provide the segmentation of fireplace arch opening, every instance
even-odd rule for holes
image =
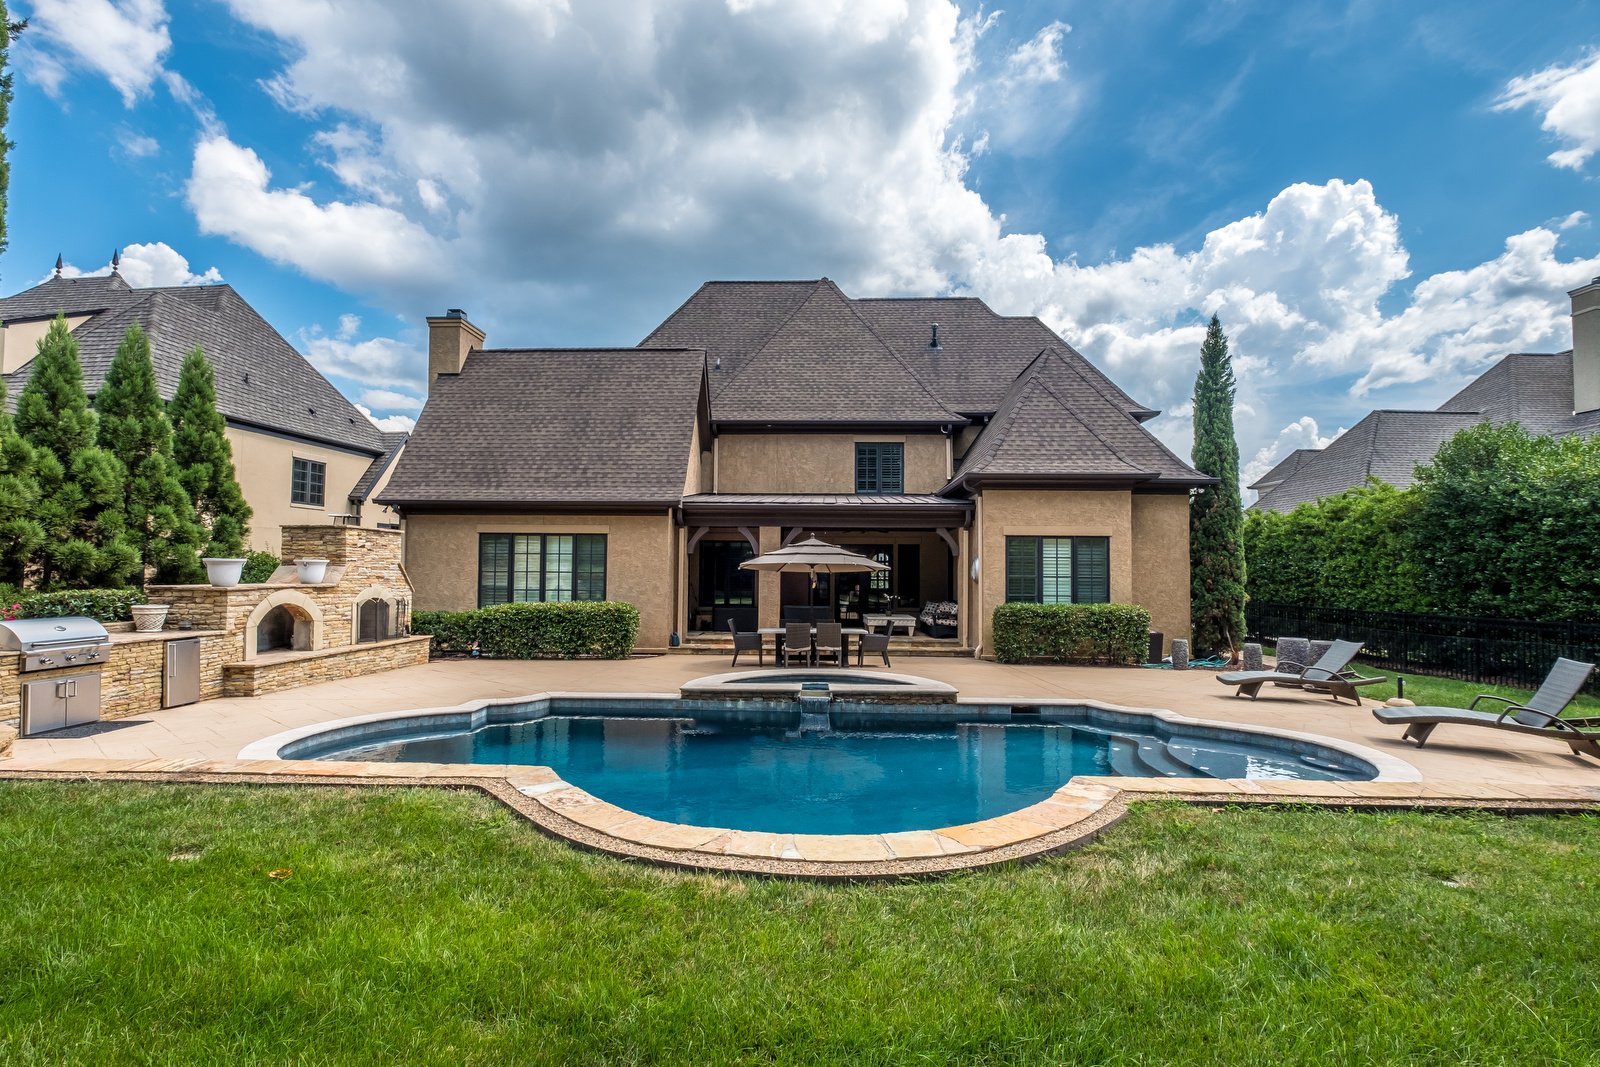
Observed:
[[[279,604],[270,608],[257,624],[255,650],[257,654],[310,649],[311,645],[311,620],[308,614],[292,606]]]

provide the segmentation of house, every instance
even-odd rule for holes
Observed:
[[[1156,628],[1176,637],[1189,634],[1188,491],[1212,483],[1172,454],[1141,424],[1158,413],[1134,401],[1035,317],[1001,317],[977,299],[851,299],[826,278],[809,282],[708,282],[633,349],[483,349],[484,335],[457,309],[430,319],[430,393],[416,428],[380,500],[403,513],[407,564],[419,610],[469,608],[516,600],[610,598],[632,602],[641,610],[640,649],[665,649],[672,634],[778,625],[785,606],[819,604],[848,623],[872,612],[917,615],[930,605],[952,627],[951,648],[984,649],[994,607],[1009,600],[1135,602],[1150,608]],[[811,534],[889,563],[886,573],[860,575],[754,574],[739,563]]]
[[[1249,487],[1261,494],[1252,508],[1281,512],[1359,486],[1372,477],[1404,489],[1413,484],[1415,467],[1429,463],[1442,445],[1461,430],[1483,422],[1519,422],[1531,432],[1555,436],[1600,434],[1600,278],[1571,292],[1574,348],[1554,354],[1510,353],[1434,411],[1379,410],[1370,413],[1321,450],[1297,449]]]
[[[139,322],[149,336],[159,390],[170,401],[185,357],[198,344],[214,368],[218,408],[225,418],[239,484],[252,510],[250,548],[277,553],[281,526],[333,521],[334,517],[371,528],[397,525],[398,517],[374,502],[404,445],[406,434],[382,432],[227,284],[161,288],[132,288],[115,269],[107,276],[65,277],[58,259],[56,274],[40,285],[0,300],[0,365],[12,409],[29,376],[37,345],[58,313],[64,316],[78,343],[86,390],[94,396],[129,326]]]

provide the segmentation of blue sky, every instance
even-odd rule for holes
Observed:
[[[589,0],[350,0],[331,6],[307,0],[14,0],[33,23],[15,47],[10,248],[0,260],[0,286],[10,293],[44,278],[59,251],[75,270],[103,269],[114,247],[127,249],[125,275],[158,284],[225,278],[359,403],[398,425],[420,407],[424,315],[464,306],[497,346],[633,344],[708,277],[834,277],[853,295],[973,293],[1004,312],[1038,314],[1139,399],[1167,412],[1153,427],[1187,455],[1187,408],[1205,319],[1215,310],[1232,338],[1241,381],[1237,425],[1247,476],[1297,446],[1318,444],[1374,407],[1434,407],[1505,351],[1556,351],[1571,344],[1565,293],[1600,269],[1600,3],[1179,2],[1025,3],[983,8],[923,0],[687,0],[669,5]]]

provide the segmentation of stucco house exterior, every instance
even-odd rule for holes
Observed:
[[[250,548],[278,553],[281,526],[335,521],[370,527],[397,527],[399,517],[373,500],[390,475],[407,435],[382,432],[298,352],[228,284],[134,289],[118,273],[89,277],[63,277],[58,263],[56,275],[35,287],[0,300],[0,366],[12,410],[30,374],[38,343],[57,314],[63,314],[77,341],[87,392],[95,395],[129,326],[136,322],[149,334],[160,394],[170,401],[184,360],[193,348],[200,345],[214,368],[218,408],[224,416],[239,484],[252,510]]]
[[[1366,484],[1370,477],[1405,489],[1413,485],[1416,466],[1428,464],[1441,446],[1460,431],[1485,421],[1500,423],[1516,421],[1533,433],[1557,436],[1600,434],[1600,277],[1571,292],[1573,349],[1557,353],[1511,353],[1503,358],[1433,411],[1375,410],[1322,449],[1297,449],[1249,486],[1260,494],[1252,508],[1280,512]]]
[[[406,564],[420,610],[460,610],[513,600],[621,598],[640,608],[640,650],[667,648],[671,635],[777,625],[785,605],[821,604],[848,623],[874,611],[921,615],[932,605],[950,626],[923,627],[963,650],[985,650],[993,608],[1007,600],[1142,603],[1168,636],[1189,633],[1188,495],[1209,481],[1170,452],[1141,424],[1158,413],[1135,402],[1035,317],[1001,317],[976,298],[851,299],[826,278],[809,282],[708,282],[633,349],[484,349],[484,335],[458,310],[430,319],[430,396],[380,501],[404,516]],[[744,559],[814,534],[890,564],[884,574],[825,576],[810,590],[806,576],[741,571]]]

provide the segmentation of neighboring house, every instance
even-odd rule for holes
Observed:
[[[1374,410],[1321,450],[1297,449],[1249,487],[1261,494],[1252,508],[1281,512],[1364,484],[1372,477],[1404,489],[1413,484],[1415,467],[1429,463],[1441,446],[1459,431],[1485,421],[1500,423],[1517,421],[1534,433],[1556,436],[1600,434],[1600,278],[1571,292],[1574,348],[1555,354],[1510,353],[1434,411]]]
[[[778,625],[784,606],[817,603],[852,623],[869,613],[921,614],[954,623],[956,647],[987,647],[992,610],[1003,601],[1119,601],[1148,606],[1156,628],[1176,637],[1189,634],[1188,491],[1211,482],[1176,457],[1140,424],[1157,413],[1133,401],[1035,317],[1001,317],[976,298],[852,300],[826,279],[812,282],[708,282],[635,349],[482,350],[484,336],[458,310],[430,320],[430,397],[381,501],[402,511],[406,527],[406,564],[420,609],[463,609],[510,601],[612,598],[640,608],[640,649],[664,649],[673,633]],[[890,564],[883,574],[820,576],[813,590],[804,574],[756,574],[738,567],[744,560],[813,533]]]
[[[114,270],[109,276],[63,277],[58,266],[56,275],[40,285],[0,301],[0,355],[11,410],[28,379],[38,343],[57,314],[63,314],[79,345],[86,389],[92,397],[103,381],[117,348],[131,324],[140,323],[149,336],[161,396],[171,400],[185,356],[198,344],[214,368],[218,408],[226,419],[238,480],[252,510],[250,547],[276,553],[280,527],[355,515],[346,521],[370,527],[398,524],[398,516],[372,501],[386,483],[407,435],[383,433],[227,284],[134,289]]]

